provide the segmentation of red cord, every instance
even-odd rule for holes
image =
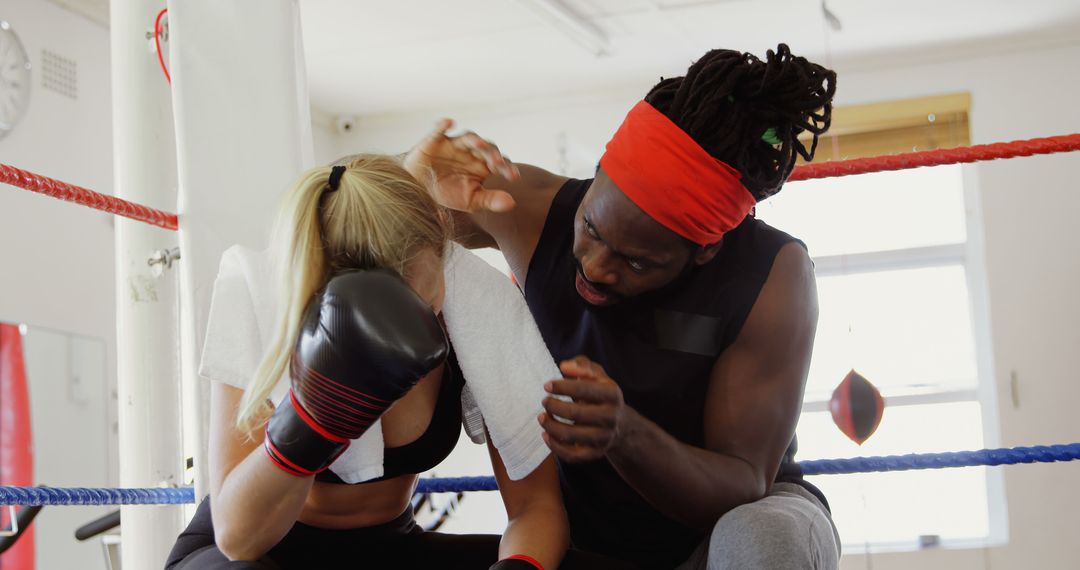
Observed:
[[[171,75],[165,63],[160,44],[161,26],[161,21],[163,17],[168,11],[168,8],[161,10],[156,17],[154,27],[154,34],[156,53],[162,70],[168,82],[171,84]]]

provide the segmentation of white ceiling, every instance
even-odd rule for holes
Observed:
[[[300,4],[312,105],[327,113],[372,114],[482,104],[633,85],[648,85],[662,76],[680,75],[694,59],[711,48],[724,47],[762,54],[780,42],[788,43],[797,54],[844,69],[893,61],[948,57],[988,50],[998,53],[1044,45],[1080,42],[1080,0],[826,0],[842,25],[839,31],[830,28],[823,14],[821,0],[551,0],[575,12],[606,37],[610,53],[598,57],[565,33],[531,0],[298,0]],[[100,21],[107,20],[107,0],[55,0]]]
[[[598,57],[564,34],[526,0],[375,0],[301,0],[301,8],[311,96],[315,108],[334,113],[383,113],[422,108],[479,104],[641,83],[649,84],[663,75],[680,75],[693,60],[711,48],[726,47],[762,54],[783,40],[796,53],[823,62],[850,65],[910,52],[934,55],[982,46],[1005,51],[1038,42],[1080,41],[1080,0],[828,0],[828,6],[841,22],[841,31],[830,30],[818,0],[561,0],[609,37],[610,54]]]
[[[108,27],[109,21],[109,0],[51,0],[55,3],[71,11],[81,15],[103,26]]]

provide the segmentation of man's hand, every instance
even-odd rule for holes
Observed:
[[[606,373],[600,365],[582,356],[561,362],[560,368],[566,379],[549,381],[544,388],[552,395],[545,398],[542,403],[546,411],[539,416],[539,421],[545,432],[543,436],[546,443],[562,460],[573,462],[587,461],[602,458],[616,444],[629,409],[625,406],[621,389]],[[553,416],[570,420],[573,424],[562,423]],[[567,401],[554,397],[554,395],[568,396],[572,401]]]
[[[483,182],[494,173],[511,181],[520,177],[517,167],[499,151],[498,147],[473,132],[451,137],[446,133],[454,124],[451,119],[443,119],[437,123],[436,128],[405,156],[402,166],[428,188],[437,202],[444,207],[465,212],[504,212],[514,208],[515,200],[505,191],[484,189]]]

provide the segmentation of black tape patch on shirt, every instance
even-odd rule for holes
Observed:
[[[668,310],[656,310],[654,315],[655,341],[658,348],[683,352],[711,357],[719,357],[720,348],[725,320],[721,318]]]

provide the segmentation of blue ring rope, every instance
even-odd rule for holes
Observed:
[[[1054,445],[1005,448],[923,454],[915,454],[863,457],[844,459],[812,460],[798,462],[805,475],[845,474],[857,473],[962,467],[984,465],[1000,465],[1024,463],[1069,461],[1080,459],[1080,443]]]
[[[805,475],[846,474],[872,472],[963,467],[967,466],[1070,461],[1080,459],[1080,443],[1055,445],[1006,448],[937,453],[862,457],[803,461],[798,464]],[[69,488],[0,486],[0,505],[115,505],[188,504],[196,502],[193,487],[169,488]],[[423,478],[418,481],[417,493],[488,491],[497,490],[497,484],[492,476],[447,478]]]
[[[42,487],[19,487],[5,486],[0,488],[0,505],[23,505],[27,506],[48,505],[137,505],[160,504],[186,504],[195,502],[194,489],[190,487],[176,488],[64,488]]]

